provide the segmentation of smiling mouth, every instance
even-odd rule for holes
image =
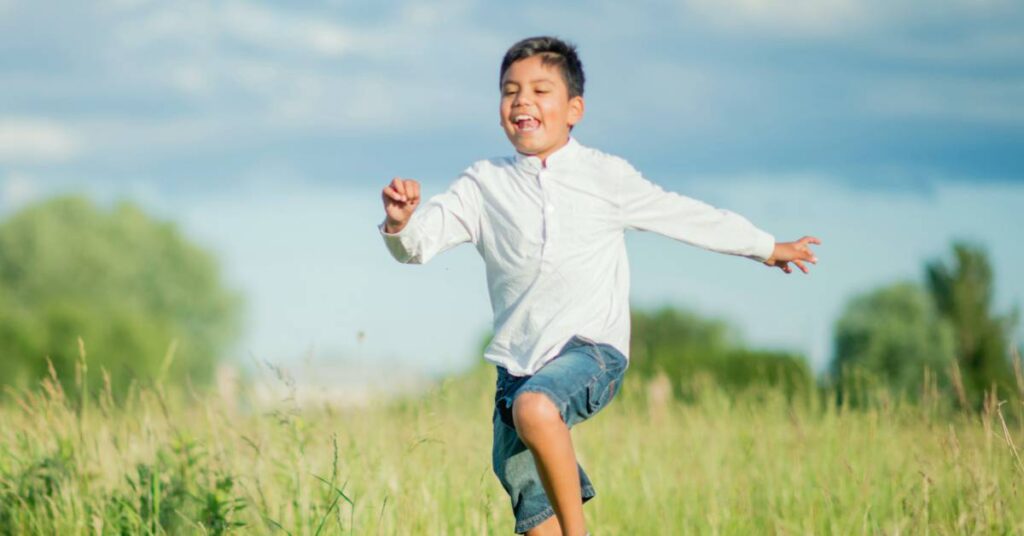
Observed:
[[[529,115],[522,114],[514,117],[513,122],[519,131],[524,132],[531,132],[536,130],[539,128],[540,124],[539,120]]]

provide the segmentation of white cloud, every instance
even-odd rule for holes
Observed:
[[[196,64],[186,64],[175,67],[168,72],[174,86],[181,91],[188,94],[198,95],[206,93],[210,89],[211,81],[209,76],[203,66]]]
[[[295,14],[291,11],[272,9],[249,3],[231,2],[217,6],[201,2],[184,2],[157,6],[139,15],[115,21],[115,37],[118,46],[125,47],[131,52],[152,47],[166,53],[165,46],[174,46],[182,53],[197,52],[223,54],[227,45],[240,44],[272,52],[295,52],[329,58],[337,57],[349,52],[357,38],[356,32],[337,23],[317,17]]]
[[[338,56],[346,52],[351,46],[351,39],[346,31],[338,26],[320,21],[310,21],[303,24],[305,25],[304,31],[305,40],[310,49],[326,56]]]
[[[216,16],[216,23],[231,37],[250,44],[272,49],[296,49],[329,57],[335,57],[346,53],[354,40],[352,33],[338,24],[312,17],[292,15],[282,11],[268,9],[249,3],[233,2],[226,5]]]
[[[204,119],[256,132],[277,129],[385,130],[444,115],[446,123],[475,120],[479,112],[466,106],[480,100],[453,89],[453,81],[461,78],[450,65],[463,65],[456,56],[442,68],[423,69],[424,59],[493,45],[494,37],[468,24],[469,4],[461,0],[452,0],[439,7],[405,6],[393,18],[357,28],[339,17],[323,17],[307,11],[282,9],[240,2],[213,5],[202,2],[157,4],[113,22],[113,38],[105,47],[112,66],[132,65],[131,75],[140,85],[154,85],[187,97],[204,109]],[[358,66],[339,61],[354,56],[368,61]],[[437,38],[442,24],[450,42]],[[124,118],[123,124],[134,123],[133,118]],[[458,118],[453,112],[466,111]]]
[[[720,28],[740,32],[754,31],[789,37],[824,37],[840,33],[863,22],[867,15],[866,5],[862,2],[846,0],[687,0],[688,10]]]
[[[25,162],[58,161],[66,160],[75,156],[80,152],[81,142],[67,126],[53,120],[37,118],[0,117],[0,162]]]
[[[780,129],[803,127],[802,120],[824,108],[838,121],[867,110],[884,117],[958,115],[1004,122],[1021,116],[1020,87],[998,73],[1014,63],[1023,37],[986,25],[1005,3],[952,0],[940,9],[925,9],[918,0],[891,6],[876,0],[685,0],[687,32],[665,21],[669,2],[643,2],[635,6],[604,0],[587,11],[532,2],[504,12],[468,0],[448,0],[427,4],[407,1],[375,9],[378,16],[359,22],[347,16],[351,8],[181,0],[169,3],[146,0],[105,0],[101,8],[82,8],[82,21],[54,38],[47,54],[75,63],[77,69],[55,70],[26,56],[22,67],[0,72],[0,92],[26,107],[11,113],[30,114],[35,110],[67,110],[89,151],[114,161],[129,155],[139,161],[197,147],[224,146],[280,136],[396,132],[439,127],[460,129],[489,123],[495,107],[494,72],[502,51],[518,36],[550,30],[550,20],[574,20],[569,38],[579,43],[593,83],[585,133],[616,139],[623,125],[643,125],[643,130],[731,144],[736,123],[778,121]],[[933,76],[935,64],[993,68],[992,86],[984,89],[945,88],[949,79]],[[56,157],[80,150],[74,136],[51,135],[49,144],[27,152],[16,146],[0,146],[0,159]],[[835,44],[759,56],[759,48],[793,40],[844,40],[844,52],[833,54]],[[948,39],[914,30],[923,23],[955,35]],[[897,72],[910,80],[873,84],[875,78]],[[847,99],[814,88],[834,84]],[[25,31],[38,31],[36,18],[26,18]],[[88,54],[65,54],[65,50],[89,50]]]

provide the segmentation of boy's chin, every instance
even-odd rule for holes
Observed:
[[[513,142],[513,145],[518,153],[522,154],[526,156],[534,156],[540,153],[544,150],[539,144],[533,143],[519,143]]]
[[[513,143],[513,146],[518,153],[525,156],[533,156],[538,152],[532,147],[521,144]]]

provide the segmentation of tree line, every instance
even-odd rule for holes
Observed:
[[[785,390],[788,395],[808,388],[831,389],[842,402],[856,404],[863,395],[857,386],[866,382],[873,387],[881,386],[906,399],[917,400],[926,389],[936,389],[960,406],[978,408],[988,392],[1003,398],[1024,398],[1024,375],[1021,371],[1020,350],[1014,346],[1013,335],[1019,319],[1018,311],[998,312],[995,307],[994,275],[984,247],[968,242],[953,242],[950,259],[935,259],[925,263],[923,281],[898,281],[851,297],[834,326],[832,361],[823,378],[814,379],[803,355],[747,348],[727,323],[668,308],[654,312],[634,311],[631,349],[634,370],[644,376],[666,373],[682,397],[692,378],[702,375],[713,378],[718,385],[732,390],[766,386]]]

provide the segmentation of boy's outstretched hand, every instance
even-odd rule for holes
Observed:
[[[402,230],[420,202],[420,184],[414,180],[395,177],[390,184],[383,189],[382,198],[387,218],[385,224],[385,231],[389,233],[396,233]]]
[[[821,244],[821,241],[817,238],[809,236],[806,236],[794,242],[786,242],[776,243],[773,254],[768,260],[764,261],[765,265],[778,267],[788,274],[792,272],[789,262],[796,264],[803,273],[808,273],[808,268],[804,265],[804,261],[816,264],[817,258],[809,246],[809,244]]]

